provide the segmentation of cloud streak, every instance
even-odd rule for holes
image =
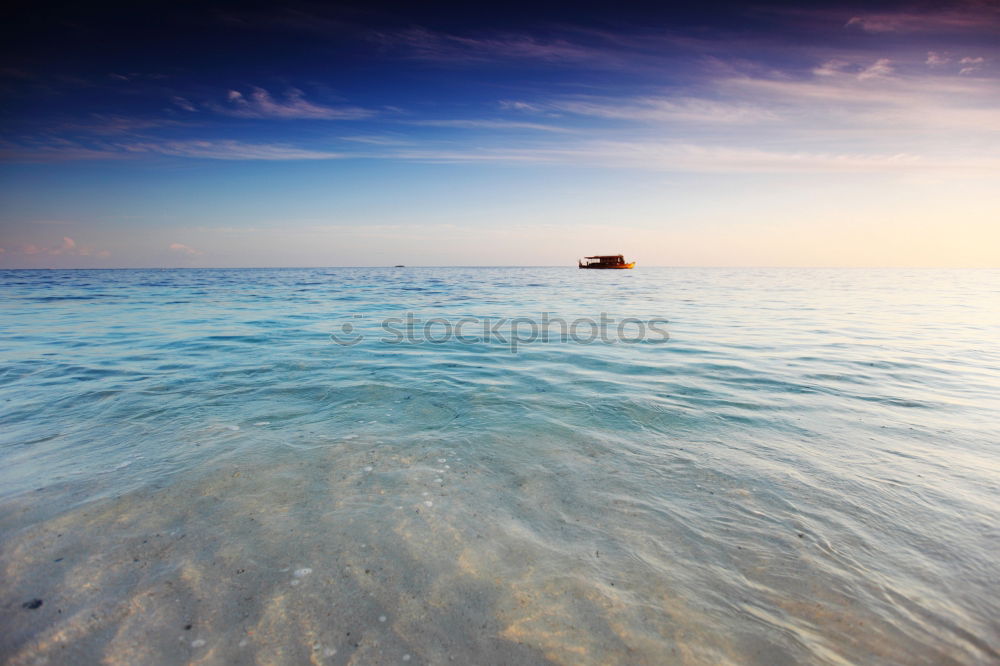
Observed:
[[[957,171],[980,173],[1000,170],[1000,159],[987,156],[976,158],[930,158],[914,154],[884,154],[775,151],[744,147],[699,145],[674,142],[595,141],[575,147],[531,148],[517,148],[471,151],[401,151],[396,157],[408,160],[451,163],[472,162],[515,162],[564,164],[679,172],[712,173],[887,173]]]
[[[854,16],[846,22],[845,27],[857,29],[871,33],[938,33],[982,31],[1000,27],[1000,8],[986,3],[970,3],[960,10],[949,10],[919,13],[913,12],[878,13]]]
[[[538,103],[537,107],[562,112],[605,119],[655,123],[677,121],[712,124],[741,124],[773,121],[778,118],[773,112],[754,103],[746,101],[725,101],[688,97],[664,97],[644,96],[624,99],[618,98],[580,97],[553,100],[545,103]]]
[[[429,127],[436,127],[468,129],[515,130],[532,130],[545,132],[568,133],[576,131],[570,128],[562,127],[554,125],[530,122],[489,119],[444,119],[442,120],[421,120],[409,121],[408,124]]]
[[[275,99],[266,89],[255,87],[246,95],[237,90],[228,90],[226,105],[215,105],[215,110],[228,115],[241,118],[299,120],[356,120],[374,115],[373,111],[355,106],[333,107],[321,105],[308,101],[302,91],[294,88],[288,90],[283,99]]]
[[[434,61],[453,63],[502,59],[519,59],[540,60],[552,63],[576,63],[601,61],[608,62],[607,51],[578,44],[563,38],[542,39],[528,34],[502,34],[485,37],[470,37],[433,31],[419,26],[410,29],[394,32],[373,33],[373,39],[384,47],[398,49],[411,58]]]
[[[302,148],[285,144],[267,144],[249,143],[232,140],[190,140],[186,141],[171,141],[124,144],[117,147],[122,151],[128,153],[151,153],[175,157],[222,160],[279,161],[304,160],[323,160],[344,158],[343,154],[339,153]]]
[[[111,255],[110,251],[97,249],[90,246],[80,246],[73,238],[63,237],[60,243],[54,246],[43,246],[33,243],[22,244],[17,248],[11,250],[11,254],[17,254],[29,256],[61,256],[106,258]]]

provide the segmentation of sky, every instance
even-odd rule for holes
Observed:
[[[0,31],[0,268],[227,267],[427,265],[572,265],[582,255],[623,253],[641,266],[871,266],[1000,267],[1000,2],[724,3],[229,3],[14,3]]]

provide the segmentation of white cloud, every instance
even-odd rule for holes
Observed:
[[[283,100],[274,99],[267,90],[255,87],[247,96],[236,90],[227,91],[227,106],[215,107],[219,111],[233,116],[249,118],[304,119],[346,120],[364,118],[373,115],[372,111],[358,107],[335,107],[323,106],[306,100],[303,91],[293,88],[288,91]]]
[[[959,62],[963,66],[959,73],[964,75],[976,71],[986,60],[982,57],[963,57]]]
[[[934,51],[929,51],[925,63],[930,66],[940,66],[948,63],[951,61],[950,57],[946,54],[939,53]]]
[[[521,101],[511,100],[501,100],[499,103],[501,109],[508,110],[522,111],[537,112],[542,111],[541,107]]]
[[[857,76],[858,81],[862,81],[874,78],[886,77],[894,71],[890,64],[890,60],[886,58],[880,58],[875,63],[861,71]]]
[[[849,67],[850,63],[840,59],[832,59],[813,69],[813,73],[818,76],[833,76],[842,73],[845,68]]]

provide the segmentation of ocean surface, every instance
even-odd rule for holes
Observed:
[[[574,268],[418,268],[231,270],[0,271],[0,662],[11,664],[321,663],[326,664],[1000,664],[1000,270],[648,269],[583,272]],[[548,339],[527,340],[543,316],[558,322]],[[588,341],[603,312],[608,335]],[[463,339],[447,335],[464,318]]]

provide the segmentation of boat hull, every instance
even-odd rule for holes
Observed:
[[[618,269],[632,269],[636,262],[632,262],[628,263],[615,265],[605,265],[597,264],[589,265],[579,264],[579,269],[600,269],[604,270],[611,269],[611,270]]]

